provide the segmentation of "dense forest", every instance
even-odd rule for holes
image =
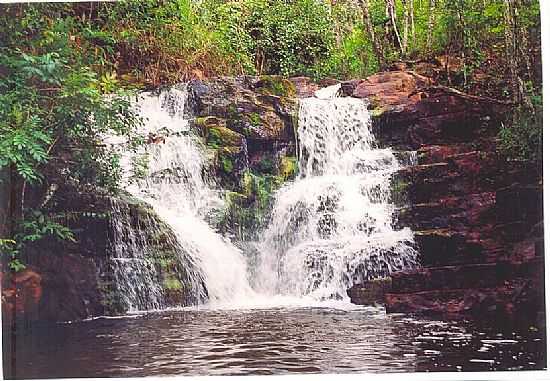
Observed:
[[[1,216],[0,246],[5,264],[17,271],[24,267],[23,254],[26,246],[49,236],[64,240],[74,239],[72,231],[44,207],[60,183],[68,183],[80,189],[93,189],[98,192],[116,192],[120,174],[119,155],[101,142],[106,133],[128,136],[128,143],[137,147],[144,141],[133,132],[141,122],[131,107],[132,95],[138,90],[192,79],[228,75],[257,75],[308,76],[317,80],[362,78],[379,71],[409,68],[419,71],[424,68],[436,82],[473,95],[488,97],[512,105],[514,110],[501,128],[499,144],[503,157],[508,160],[539,161],[542,153],[542,100],[541,45],[539,3],[535,0],[224,0],[143,0],[109,3],[4,4],[0,6],[0,192],[8,213]]]

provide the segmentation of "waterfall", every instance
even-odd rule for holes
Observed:
[[[133,196],[149,204],[174,233],[181,256],[186,256],[186,265],[197,266],[206,287],[207,295],[199,295],[197,301],[208,298],[210,303],[223,302],[246,297],[252,292],[247,279],[246,262],[241,251],[210,227],[207,222],[210,215],[223,207],[223,200],[206,168],[204,148],[189,123],[192,117],[189,112],[187,90],[184,85],[163,91],[159,94],[142,93],[136,107],[144,122],[140,134],[150,142],[139,152],[125,151],[121,159],[124,175],[125,189]],[[133,286],[122,287],[134,290],[133,300],[148,297],[152,299],[146,306],[154,305],[159,293],[159,285],[154,285],[144,263],[140,270],[123,266],[114,274],[118,283],[143,282],[147,285],[140,288]],[[130,241],[129,246],[117,252],[122,256],[137,255],[121,253],[146,251],[143,244],[131,245],[140,239],[135,236],[140,232],[125,232],[122,239]],[[139,176],[135,175],[136,163],[147,162],[146,171]]]
[[[393,207],[391,200],[391,177],[399,168],[398,161],[390,149],[377,149],[369,112],[363,100],[337,97],[337,86],[301,101],[297,134],[299,146],[299,178],[280,189],[276,195],[270,223],[258,245],[261,256],[259,273],[263,278],[257,281],[257,286],[263,293],[313,297],[318,300],[331,299],[347,299],[346,290],[353,285],[368,279],[386,276],[393,271],[413,267],[416,261],[412,232],[408,229],[395,230],[392,225]]]
[[[255,245],[260,257],[252,272],[255,276],[251,286],[245,257],[242,251],[210,226],[207,221],[224,206],[222,194],[208,170],[206,148],[191,126],[192,117],[188,103],[187,89],[184,84],[158,93],[142,93],[136,106],[144,120],[140,133],[150,142],[138,152],[126,151],[121,157],[125,188],[132,196],[149,204],[173,233],[182,265],[190,270],[185,282],[193,284],[194,303],[208,300],[211,306],[265,306],[328,300],[348,300],[346,290],[355,284],[415,266],[416,256],[411,229],[395,229],[392,223],[394,210],[391,198],[391,178],[401,165],[391,149],[378,148],[372,130],[370,115],[363,100],[339,96],[338,86],[324,89],[311,98],[301,100],[297,133],[299,168],[299,177],[276,192],[269,224]],[[131,226],[128,215],[120,209],[115,210],[114,275],[126,297],[125,302],[135,308],[163,308],[162,289],[158,283],[154,268],[147,261],[147,243]],[[139,162],[147,163],[145,173],[135,176]]]

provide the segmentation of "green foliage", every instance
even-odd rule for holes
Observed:
[[[260,92],[269,95],[273,95],[281,97],[290,97],[294,95],[296,91],[295,87],[292,82],[285,78],[280,76],[261,76],[260,79],[256,85],[256,89]],[[259,114],[255,113],[250,113],[251,119],[253,115],[257,123],[255,124],[260,124],[261,122]]]
[[[296,157],[282,156],[280,162],[280,168],[279,172],[285,181],[294,178],[298,173],[298,161]]]
[[[57,222],[50,217],[37,210],[32,210],[22,219],[18,222],[12,239],[0,239],[0,251],[3,255],[3,260],[9,259],[8,265],[11,269],[16,272],[25,268],[19,257],[24,251],[26,245],[36,242],[46,237],[52,237],[58,240],[75,242],[75,238],[73,232],[68,228]]]
[[[220,159],[221,161],[221,167],[224,172],[228,174],[231,174],[233,170],[234,166],[232,161],[231,158],[224,155],[221,155]]]
[[[499,133],[499,149],[508,159],[512,160],[529,161],[537,163],[542,163],[543,142],[543,123],[542,100],[541,94],[531,93],[530,97],[534,107],[534,111],[526,109],[519,109],[507,124],[503,125]]]
[[[99,80],[98,73],[86,64],[88,58],[67,37],[73,34],[76,21],[70,17],[51,19],[45,16],[67,8],[63,6],[42,5],[24,8],[23,17],[16,17],[21,6],[7,6],[6,12],[0,15],[0,22],[11,34],[2,34],[2,46],[0,50],[0,133],[0,171],[12,172],[12,186],[19,195],[12,202],[19,206],[10,220],[11,236],[3,239],[3,249],[11,258],[10,266],[16,270],[22,268],[17,256],[24,251],[26,245],[48,236],[66,240],[74,239],[69,229],[56,222],[41,208],[40,201],[43,190],[41,183],[67,183],[79,188],[105,189],[116,192],[120,175],[118,147],[111,147],[103,143],[105,135],[124,135],[132,146],[137,144],[133,132],[140,121],[131,109],[129,94],[117,90],[116,76],[104,74]],[[104,94],[116,90],[115,94]],[[26,197],[30,192],[34,197]]]
[[[351,33],[347,34],[344,38],[341,45],[333,49],[325,67],[325,74],[342,78],[360,78],[365,77],[379,70],[375,55],[372,50],[372,46],[366,37],[363,25],[358,25],[352,28]]]
[[[180,280],[175,278],[168,278],[163,281],[163,286],[166,290],[175,291],[179,291],[183,290],[183,286]]]

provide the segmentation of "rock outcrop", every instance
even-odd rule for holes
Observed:
[[[363,81],[348,83],[345,87],[352,96],[369,99],[380,142],[393,148],[417,152],[417,163],[404,168],[394,179],[396,191],[410,203],[397,211],[396,224],[414,229],[421,267],[416,270],[393,274],[390,290],[384,294],[387,312],[418,312],[442,315],[457,314],[486,314],[502,313],[512,317],[525,308],[532,314],[543,311],[544,271],[542,232],[542,185],[540,168],[529,164],[510,162],[499,156],[496,147],[496,136],[503,114],[509,105],[489,99],[467,95],[452,89],[432,85],[430,80],[412,72],[397,71],[373,75]],[[355,303],[367,303],[372,301],[358,297],[358,290],[372,287],[367,284],[354,287],[350,292]]]
[[[298,109],[298,96],[318,87],[308,79],[293,81],[277,76],[264,76],[260,77],[243,76],[190,81],[189,86],[196,116],[195,126],[204,139],[211,162],[211,167],[221,187],[227,190],[227,210],[218,226],[219,230],[234,236],[238,240],[251,238],[262,224],[269,209],[270,195],[286,181],[294,177],[297,172],[297,165],[295,141],[295,126]],[[296,82],[299,86],[300,94],[298,93]]]
[[[148,245],[146,252],[149,256],[146,260],[152,265],[161,288],[161,304],[166,307],[197,303],[195,290],[189,287],[189,274],[193,269],[191,263],[182,263],[186,256],[172,243],[176,241],[170,228],[159,219],[150,206],[123,194],[117,197],[79,192],[67,186],[62,186],[51,200],[50,211],[65,218],[64,223],[75,233],[75,242],[46,237],[27,248],[23,258],[26,268],[19,272],[6,271],[2,275],[2,320],[5,325],[17,322],[20,328],[37,322],[73,321],[101,315],[115,315],[127,312],[128,307],[124,302],[126,290],[121,289],[116,280],[113,267],[118,259],[113,243],[118,229],[140,235],[144,245]],[[121,213],[129,217],[121,219]],[[124,225],[117,227],[115,221]],[[113,208],[113,203],[117,203],[117,208]]]
[[[417,158],[395,175],[396,225],[414,230],[421,268],[411,271],[395,273],[389,278],[360,284],[348,290],[353,302],[363,304],[385,304],[388,312],[406,312],[445,315],[467,314],[488,316],[495,314],[518,316],[520,311],[543,312],[544,282],[542,206],[542,186],[540,169],[529,164],[510,162],[499,156],[496,147],[496,136],[500,122],[509,105],[484,98],[466,95],[449,88],[434,85],[430,79],[409,71],[378,73],[366,79],[342,82],[341,90],[344,95],[368,99],[379,144],[393,147],[402,158]],[[273,192],[297,174],[295,125],[297,121],[298,98],[312,96],[317,89],[336,82],[315,83],[308,78],[244,77],[193,80],[188,84],[191,105],[196,115],[193,125],[206,148],[212,173],[220,186],[226,190],[226,209],[210,223],[240,243],[252,239],[265,221]],[[125,312],[125,307],[108,263],[113,253],[113,199],[67,189],[57,190],[52,211],[66,215],[66,224],[76,233],[78,243],[43,241],[26,256],[27,269],[17,274],[5,272],[2,279],[3,321],[64,321]],[[161,288],[163,306],[196,303],[188,282],[192,263],[182,263],[172,232],[147,205],[123,196],[116,200],[119,209],[124,209],[124,225],[141,233],[141,242],[149,246],[148,254]]]

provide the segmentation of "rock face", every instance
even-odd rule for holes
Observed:
[[[170,228],[161,221],[149,206],[123,194],[115,198],[95,194],[78,192],[64,185],[50,201],[52,213],[62,213],[66,219],[65,223],[75,234],[76,242],[43,239],[26,251],[23,259],[27,269],[16,273],[7,271],[2,274],[2,302],[3,324],[17,322],[20,327],[38,322],[72,321],[100,315],[115,315],[127,312],[128,306],[123,303],[125,293],[115,282],[113,265],[117,255],[112,244],[116,231],[113,221],[121,217],[116,214],[123,210],[132,217],[124,221],[125,229],[135,231],[150,246],[147,251],[151,257],[146,259],[151,263],[162,287],[162,302],[165,307],[196,303],[194,290],[188,288],[188,272],[193,270],[189,265],[183,266],[180,255],[172,243],[175,239]],[[120,206],[118,210],[111,208],[114,201]],[[176,281],[182,287],[173,287]]]
[[[532,165],[510,162],[499,156],[496,147],[496,136],[506,105],[488,99],[466,95],[451,89],[432,85],[428,79],[406,70],[379,74],[347,86],[353,96],[369,98],[379,138],[383,144],[399,149],[417,151],[417,163],[404,168],[394,179],[399,196],[409,200],[409,205],[398,210],[396,220],[398,225],[410,227],[414,230],[422,267],[416,270],[392,274],[391,290],[385,294],[387,312],[418,312],[442,315],[457,314],[503,314],[511,316],[528,307],[534,320],[537,312],[543,312],[544,270],[542,232],[542,186],[540,169]],[[368,299],[352,298],[355,303],[370,303]],[[358,294],[352,289],[350,295]]]
[[[221,187],[227,190],[227,210],[217,227],[223,232],[231,234],[238,240],[250,239],[262,224],[269,209],[270,195],[286,181],[294,177],[297,172],[297,163],[294,131],[298,109],[298,97],[318,88],[307,77],[291,80],[276,76],[267,76],[259,77],[243,76],[234,78],[227,77],[197,81],[192,81],[189,85],[196,116],[195,126],[204,139],[211,161],[211,166]]]

